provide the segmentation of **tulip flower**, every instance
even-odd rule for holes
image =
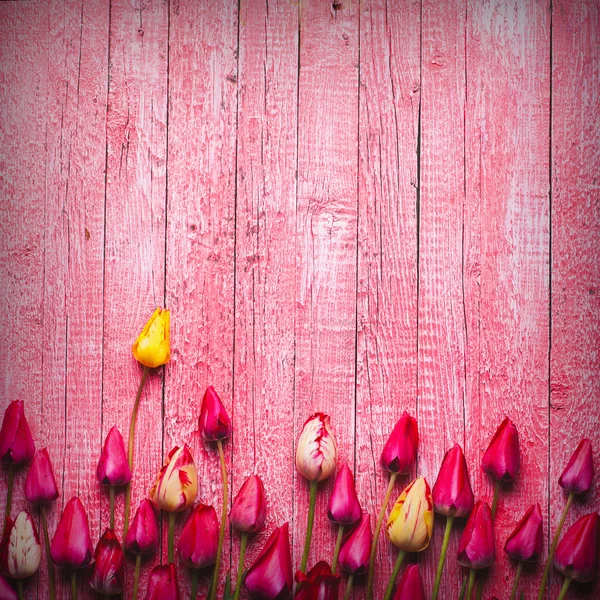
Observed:
[[[119,541],[113,530],[109,528],[104,533],[97,545],[93,557],[93,568],[90,583],[91,587],[100,594],[107,595],[113,595],[120,594],[124,588],[125,568],[125,557]]]
[[[359,523],[345,538],[341,547],[339,554],[339,563],[342,569],[349,573],[348,583],[346,589],[345,597],[349,598],[353,583],[354,576],[357,574],[362,574],[366,572],[368,567],[372,535],[370,521],[370,517],[368,513],[362,513]]]
[[[0,548],[0,569],[8,576],[18,580],[22,580],[35,574],[39,567],[42,550],[34,522],[30,514],[25,511],[20,511],[14,521],[7,517],[7,524]]]
[[[300,571],[296,572],[296,580],[298,584],[294,598],[297,600],[337,600],[340,581],[340,576],[333,574],[329,565],[324,561],[319,561],[306,575]]]
[[[150,573],[147,591],[145,600],[181,600],[176,571],[174,564],[170,563],[168,564],[155,566]]]
[[[310,498],[307,529],[300,571],[305,572],[310,548],[318,482],[325,480],[334,473],[337,460],[337,449],[330,422],[330,417],[323,413],[316,413],[305,421],[303,428],[298,441],[295,461],[298,472],[310,482]]]
[[[293,579],[289,540],[289,527],[287,523],[274,530],[255,562],[248,570],[244,582],[245,587],[252,597],[262,600],[283,600],[291,594],[293,586]]]
[[[446,524],[444,537],[436,574],[432,600],[436,600],[438,595],[450,536],[455,517],[467,517],[474,506],[474,499],[469,480],[469,476],[465,458],[461,446],[457,444],[446,452],[435,484],[432,492],[435,512],[446,516]]]
[[[414,564],[409,566],[408,566],[403,575],[393,598],[393,600],[425,600],[425,594],[418,564]]]
[[[18,600],[18,596],[16,592],[10,583],[7,578],[0,574],[0,597],[4,600]]]

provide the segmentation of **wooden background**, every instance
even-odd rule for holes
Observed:
[[[217,452],[198,438],[197,419],[204,387],[213,383],[232,416],[235,434],[226,446],[232,492],[255,470],[264,479],[269,503],[267,528],[249,545],[250,562],[274,526],[290,521],[295,565],[300,564],[309,488],[293,468],[294,446],[305,418],[317,409],[331,414],[341,460],[353,467],[362,504],[375,516],[388,481],[377,461],[386,438],[403,409],[418,417],[421,438],[417,470],[433,484],[445,450],[458,441],[465,449],[476,496],[491,501],[492,487],[478,465],[492,433],[506,414],[515,422],[521,437],[522,469],[515,483],[502,491],[497,522],[498,557],[486,580],[484,596],[506,597],[516,570],[501,551],[508,534],[529,505],[540,501],[549,537],[566,500],[556,481],[581,436],[591,437],[599,462],[600,216],[600,14],[597,0],[426,0],[301,0],[53,0],[0,2],[0,301],[2,410],[12,399],[22,399],[38,448],[48,446],[62,491],[49,516],[53,533],[65,501],[77,493],[88,510],[94,543],[108,523],[108,494],[96,483],[95,468],[106,432],[115,423],[125,436],[141,371],[129,348],[153,308],[165,304],[172,312],[172,362],[151,375],[141,405],[136,441],[133,507],[146,494],[164,457],[174,444],[189,443],[199,468],[199,500],[221,507]],[[321,487],[311,563],[331,557],[336,531],[323,515],[332,481]],[[462,574],[455,557],[462,522],[452,536],[441,598],[457,598]],[[444,527],[437,519],[433,542],[418,559],[430,594]],[[378,552],[377,594],[380,598],[397,552],[383,539]],[[574,505],[566,524],[600,507],[598,478],[591,493]],[[26,598],[47,598],[45,565],[26,585]],[[526,599],[534,598],[541,570],[533,568],[522,576]],[[17,472],[14,511],[29,507],[22,494],[26,468]],[[569,597],[600,598],[598,583],[571,590]],[[236,568],[239,538],[226,541],[225,563]],[[159,557],[144,562],[141,589],[145,591],[147,575]],[[184,598],[190,586],[186,568],[178,569]],[[562,578],[554,573],[548,598],[556,598]],[[6,469],[1,470],[1,503],[6,499]],[[68,598],[68,577],[62,576],[60,598]],[[354,598],[364,598],[363,582],[358,578]],[[95,597],[86,583],[79,598]],[[410,479],[399,477],[394,497]],[[116,500],[121,528],[123,495]]]

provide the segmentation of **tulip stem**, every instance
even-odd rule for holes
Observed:
[[[331,566],[331,572],[335,575],[337,569],[338,559],[339,553],[341,546],[344,530],[344,525],[339,525],[337,538],[333,556]]]
[[[512,589],[511,591],[510,600],[515,600],[518,588],[518,586],[523,566],[523,562],[519,560]]]
[[[492,505],[491,509],[492,515],[492,519],[495,519],[497,511],[499,497],[500,487],[501,482],[498,478],[495,482],[494,492]]]
[[[348,577],[347,584],[344,596],[344,600],[349,600],[353,585],[354,575],[352,572]]]
[[[432,600],[436,600],[438,596],[443,571],[445,563],[448,546],[451,532],[453,526],[454,516],[446,516],[446,524],[442,547],[438,563],[434,587],[432,596]]]
[[[459,596],[459,600],[464,600],[466,590],[467,582],[467,577],[463,576],[462,584],[460,589]]]
[[[548,579],[550,569],[552,565],[555,552],[558,543],[559,537],[572,502],[575,495],[571,492],[569,495],[562,514],[556,531],[552,543],[545,566],[538,596],[538,600],[542,600]]]
[[[136,558],[134,578],[134,583],[132,595],[132,600],[137,600],[138,588],[140,570],[141,562],[141,554],[136,554]]]
[[[566,596],[568,590],[572,581],[572,577],[567,577],[564,582],[559,595],[558,600],[563,600]]]
[[[9,462],[8,469],[7,496],[6,501],[6,506],[4,523],[3,528],[3,537],[6,527],[6,518],[10,518],[12,502],[12,496],[14,476],[14,464]]]
[[[114,499],[115,491],[113,486],[109,487],[110,510],[110,529],[114,531]]]
[[[54,568],[50,553],[50,545],[48,529],[45,506],[41,505],[41,514],[44,537],[47,564],[48,574],[49,596],[50,600],[55,600],[55,579]]]
[[[402,564],[406,554],[404,551],[400,551],[397,558],[396,563],[391,576],[385,593],[384,600],[391,600],[393,591],[396,580]]]
[[[226,464],[221,440],[217,440],[217,445],[219,453],[222,480],[223,484],[223,495],[222,512],[219,537],[216,560],[213,575],[213,584],[210,591],[209,600],[215,600],[218,587],[220,566],[227,518],[228,492],[228,486]]]
[[[24,600],[23,581],[22,579],[18,579],[17,582],[17,587],[18,599],[20,600]]]
[[[174,541],[175,523],[176,513],[170,511],[168,521],[168,562],[169,564],[173,563],[174,559]]]
[[[300,572],[305,573],[308,560],[312,535],[314,519],[318,481],[310,481],[310,496],[308,517],[306,534],[304,547],[301,561]]]
[[[73,569],[71,572],[71,596],[72,600],[77,600],[77,572]]]
[[[387,510],[390,496],[394,486],[397,475],[397,473],[392,472],[381,509],[378,518],[372,543],[371,548],[369,564],[369,569],[367,586],[366,590],[367,594],[367,600],[372,600],[373,594],[374,571],[377,545],[383,519]]]
[[[192,569],[191,578],[191,592],[190,596],[191,600],[196,600],[197,596],[198,581],[199,573],[199,569]]]
[[[467,592],[466,600],[471,600],[472,596],[472,594],[475,583],[477,571],[474,569],[470,569]]]
[[[245,555],[248,538],[248,533],[243,531],[241,538],[240,554],[238,564],[238,568],[236,584],[234,596],[234,600],[238,600],[241,592],[242,581],[243,577]]]

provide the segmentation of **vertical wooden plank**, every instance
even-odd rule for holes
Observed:
[[[296,226],[296,259],[298,267],[296,301],[295,442],[306,419],[317,410],[330,414],[338,446],[339,461],[354,462],[355,347],[357,231],[357,180],[359,3],[353,0],[335,4],[309,0],[300,4],[300,62],[298,104],[298,187]],[[321,559],[331,560],[334,545],[335,529],[326,519],[326,504],[333,485],[331,480],[320,486],[309,567]],[[294,564],[299,565],[305,537],[309,484],[296,473],[293,539]]]
[[[464,230],[464,287],[467,322],[467,380],[466,427],[469,432],[465,449],[475,495],[492,503],[493,483],[480,467],[482,456],[499,423],[508,415],[519,431],[521,443],[521,469],[513,485],[502,485],[495,526],[498,559],[492,569],[484,574],[484,598],[512,584],[517,567],[504,556],[503,545],[521,516],[535,501],[546,509],[548,454],[548,353],[549,331],[548,291],[549,287],[549,244],[548,151],[550,76],[550,22],[548,6],[534,2],[507,3],[469,1],[467,11],[467,73],[466,150],[467,179]],[[520,586],[533,598],[539,578],[527,570]]]
[[[245,0],[240,4],[238,140],[236,259],[235,383],[233,416],[234,436],[234,454],[232,478],[232,496],[236,494],[246,477],[256,472],[263,480],[268,501],[267,522],[264,531],[253,538],[248,548],[246,565],[253,562],[273,528],[293,519],[293,483],[294,321],[296,285],[296,264],[290,248],[294,238],[296,223],[297,76],[298,72],[298,8],[286,0]],[[236,577],[239,552],[239,534],[233,539],[232,576]]]
[[[199,476],[199,500],[215,506],[220,519],[222,494],[216,445],[202,442],[197,431],[202,395],[208,385],[214,385],[230,415],[232,410],[234,279],[237,53],[237,3],[176,1],[170,5],[167,245],[166,251],[167,305],[173,312],[172,327],[172,361],[167,371],[164,407],[164,456],[176,445],[188,443],[194,456]],[[189,577],[186,569],[180,569],[179,577],[183,596],[189,594]],[[199,593],[208,586],[208,577],[200,582]],[[178,527],[182,525],[186,515],[178,517]],[[228,442],[224,448],[229,458],[230,446]],[[166,557],[166,536],[163,551]],[[228,536],[224,548],[229,548]],[[221,583],[226,577],[223,569]]]
[[[388,476],[380,465],[381,451],[396,422],[405,409],[416,417],[417,388],[417,192],[418,184],[417,161],[420,92],[420,2],[411,1],[392,3],[383,0],[365,4],[360,15],[360,84],[359,243],[357,325],[356,485],[363,509],[371,514],[373,528],[388,484]],[[383,532],[379,542],[374,598],[382,598],[395,560],[395,552]],[[396,500],[397,494],[410,477],[400,478],[391,502]],[[362,593],[362,578],[356,578],[355,597]]]
[[[596,467],[599,463],[600,433],[598,427],[598,398],[600,391],[598,372],[600,365],[598,350],[600,335],[599,310],[600,286],[600,200],[598,176],[600,169],[600,18],[598,2],[582,0],[574,2],[557,2],[553,4],[552,27],[552,278],[551,309],[552,331],[550,405],[550,467],[549,488],[551,533],[554,532],[566,498],[556,483],[580,438],[588,437],[592,442]],[[600,484],[596,475],[591,491],[572,506],[565,528],[581,516],[600,509]],[[597,580],[593,585],[573,586],[568,597],[595,598],[600,594],[600,586]],[[563,578],[554,571],[548,597],[556,597]]]

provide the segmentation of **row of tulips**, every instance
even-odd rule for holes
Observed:
[[[125,579],[125,551],[136,556],[133,597],[137,598],[141,555],[156,553],[159,543],[158,509],[168,513],[168,564],[156,566],[150,574],[145,599],[178,600],[180,596],[174,556],[176,548],[180,561],[191,569],[191,596],[195,599],[200,570],[213,567],[208,599],[216,599],[228,503],[227,474],[222,443],[231,435],[231,422],[216,391],[210,386],[204,394],[199,419],[199,431],[206,441],[217,446],[221,468],[223,500],[220,524],[214,507],[195,503],[199,478],[188,446],[172,448],[147,498],[141,502],[130,525],[129,514],[135,428],[142,391],[150,371],[170,361],[169,311],[157,309],[132,347],[133,355],[144,367],[131,418],[127,453],[118,428],[109,430],[96,470],[99,483],[109,487],[110,525],[93,549],[85,509],[77,496],[67,502],[53,538],[49,538],[45,507],[59,496],[47,449],[37,452],[25,417],[23,402],[13,401],[6,410],[0,434],[0,460],[8,465],[8,479],[5,529],[0,548],[0,571],[17,581],[17,591],[0,575],[0,598],[23,598],[23,580],[37,572],[43,554],[34,521],[29,512],[21,511],[14,520],[10,519],[14,468],[31,460],[24,496],[33,504],[40,506],[49,577],[49,597],[54,600],[54,566],[71,571],[73,599],[77,593],[77,571],[90,567],[89,584],[102,595],[121,594]],[[301,600],[331,600],[338,598],[341,579],[338,567],[348,574],[344,598],[350,598],[355,576],[367,575],[367,599],[372,600],[378,539],[397,476],[413,472],[418,448],[418,422],[406,412],[399,419],[383,449],[380,463],[391,476],[373,534],[369,515],[362,510],[348,464],[340,465],[327,508],[327,517],[339,527],[331,564],[322,561],[307,570],[319,483],[337,473],[337,450],[329,416],[317,412],[306,421],[297,444],[296,468],[309,482],[310,498],[302,562],[294,578],[287,522],[274,529],[254,563],[245,571],[245,552],[250,536],[264,526],[266,515],[265,493],[259,475],[251,475],[240,488],[229,514],[229,525],[241,534],[239,562],[233,591],[227,585],[224,597],[238,599],[243,585],[252,597],[264,600],[282,600],[293,595]],[[454,519],[468,518],[460,540],[457,559],[468,571],[460,596],[470,599],[477,583],[477,572],[492,565],[495,559],[494,520],[502,482],[514,481],[521,461],[517,430],[507,417],[498,428],[482,460],[482,469],[496,482],[492,506],[474,499],[462,447],[455,445],[445,455],[433,489],[423,477],[418,477],[401,492],[386,521],[386,534],[399,551],[383,600],[426,598],[418,565],[408,566],[395,586],[406,554],[425,551],[432,537],[435,511],[446,518],[444,538],[431,598],[437,600]],[[559,542],[560,534],[575,495],[588,492],[594,475],[591,442],[582,439],[558,482],[569,495],[549,552],[539,592],[541,600],[552,563],[566,576],[560,599],[564,598],[572,580],[589,581],[597,574],[598,514],[593,512],[576,521]],[[543,523],[540,505],[530,507],[504,545],[505,553],[518,563],[510,600],[515,599],[524,562],[539,560],[543,550]],[[114,488],[126,486],[122,546],[114,526]],[[174,537],[175,514],[192,509],[176,545]]]

